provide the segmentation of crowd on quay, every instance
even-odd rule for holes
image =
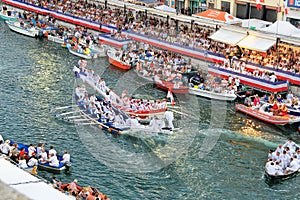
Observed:
[[[62,157],[62,160],[59,160],[57,156],[57,152],[52,145],[48,151],[44,148],[45,143],[40,143],[36,146],[33,144],[31,144],[26,148],[22,146],[20,147],[19,148],[18,143],[14,143],[9,140],[4,141],[2,136],[0,134],[0,152],[10,158],[11,161],[16,164],[21,168],[24,169],[33,167],[38,166],[39,163],[49,163],[50,166],[57,167],[61,164],[65,164],[70,163],[70,159],[71,159],[70,155],[67,150]],[[36,173],[36,167],[33,171],[33,173]]]
[[[269,72],[266,70],[259,70],[259,68],[257,68],[252,71],[248,70],[246,67],[246,63],[243,61],[232,61],[232,65],[231,62],[229,59],[226,59],[224,63],[216,63],[214,66],[218,68],[224,69],[238,73],[250,76],[264,80],[272,82],[274,82],[278,81],[277,77],[275,72]]]
[[[65,184],[60,181],[55,177],[53,177],[50,182],[54,188],[68,195],[74,196],[76,199],[77,200],[110,200],[110,198],[106,195],[101,192],[97,189],[93,187],[89,186],[85,187],[80,187],[78,184],[78,180],[76,179],[75,178],[72,182]]]
[[[274,150],[270,150],[268,156],[267,162],[265,166],[267,173],[271,175],[283,175],[295,172],[299,170],[300,166],[300,146],[293,141],[291,137],[286,143],[282,145],[282,144],[278,145],[278,146],[274,152]]]
[[[209,39],[209,37],[215,30],[214,28],[206,26],[194,24],[192,29],[187,25],[181,24],[179,27],[174,20],[163,20],[157,17],[149,16],[144,12],[140,11],[134,12],[128,9],[126,10],[119,8],[112,9],[103,5],[92,3],[87,3],[84,1],[57,1],[48,3],[48,1],[39,1],[25,0],[25,2],[33,4],[70,15],[92,21],[96,23],[117,27],[120,34],[122,30],[131,30],[146,35],[182,45],[200,49],[211,52],[221,54],[230,58],[236,55],[237,58],[248,63],[253,63],[266,66],[273,68],[280,69],[296,73],[300,73],[300,51],[293,48],[281,45],[271,47],[266,53],[248,49],[242,49],[236,46],[232,46]]]
[[[146,43],[133,42],[128,44],[127,50],[123,50],[115,51],[114,56],[119,60],[135,67],[135,71],[140,75],[144,77],[153,78],[157,81],[160,80],[164,80],[175,83],[178,83],[179,85],[186,84],[183,78],[182,73],[188,73],[192,72],[193,68],[190,61],[186,61],[183,57],[179,55],[174,53],[161,50],[154,49]]]

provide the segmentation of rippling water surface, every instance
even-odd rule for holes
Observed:
[[[96,127],[76,126],[57,119],[49,112],[49,108],[71,104],[74,84],[72,68],[79,60],[55,43],[28,38],[10,31],[4,22],[0,21],[0,70],[1,74],[0,83],[0,131],[3,136],[12,140],[25,143],[31,143],[46,142],[48,147],[53,144],[60,153],[67,149],[71,152],[73,160],[72,173],[55,175],[65,183],[77,178],[80,185],[94,185],[113,199],[270,199],[297,199],[300,179],[295,178],[278,185],[270,186],[265,183],[263,177],[264,165],[268,149],[292,136],[299,142],[295,127],[277,127],[260,122],[235,111],[233,104],[225,104],[191,96],[177,97],[186,112],[191,114],[190,118],[177,116],[177,125],[183,127],[183,131],[172,135],[147,136],[143,138],[126,135],[115,137],[101,131]],[[132,72],[120,71],[109,65],[106,57],[89,62],[89,66],[106,79],[107,84],[120,94],[125,87],[133,95],[147,95],[153,98],[164,98],[166,93],[155,88],[151,84],[138,77]],[[52,174],[40,170],[39,175],[47,179],[51,178]]]

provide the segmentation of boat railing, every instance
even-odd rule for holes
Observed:
[[[228,73],[232,74],[232,75],[246,78],[255,80],[257,81],[266,83],[272,85],[276,86],[277,85],[286,84],[289,82],[285,80],[283,80],[274,82],[270,81],[255,77],[249,75],[243,74],[229,70],[218,67],[217,67],[210,65],[209,64],[209,68],[214,69]]]
[[[129,38],[130,39],[118,39],[113,37],[112,38],[110,34],[99,34],[99,37],[101,37],[113,40],[121,43],[124,42],[129,42],[133,40]]]

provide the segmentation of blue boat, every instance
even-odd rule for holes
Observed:
[[[68,171],[70,169],[71,165],[71,163],[67,163],[65,164],[60,162],[60,161],[64,160],[63,159],[61,155],[56,155],[59,161],[59,162],[59,166],[55,167],[54,166],[50,166],[48,162],[44,163],[40,162],[38,164],[38,169],[40,169],[52,172],[59,173],[65,170]],[[28,153],[28,147],[30,146],[21,143],[17,143],[18,145],[18,150],[21,150],[23,148],[26,150],[24,151]],[[11,142],[11,144],[14,144],[14,142]]]

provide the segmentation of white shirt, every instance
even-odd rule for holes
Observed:
[[[172,121],[174,118],[173,112],[169,111],[166,111],[165,113],[165,117],[168,121]]]
[[[136,128],[140,126],[140,125],[137,119],[136,118],[132,118],[130,121],[131,127]]]
[[[59,162],[56,156],[52,156],[49,160],[49,165],[52,166],[58,167],[59,166]]]
[[[19,160],[18,166],[21,168],[27,168],[28,167],[26,163],[26,161],[24,158],[23,160]]]
[[[29,146],[28,149],[28,155],[31,156],[32,156],[32,153],[35,152],[36,152],[36,150],[34,146]]]
[[[288,166],[287,169],[289,171],[297,171],[299,168],[299,164],[297,159],[294,159],[290,164],[289,168]]]
[[[274,74],[270,76],[270,80],[271,82],[275,82],[277,78],[276,75],[275,76]]]
[[[41,157],[43,160],[47,160],[48,156],[47,158],[47,152],[43,152],[41,153]]]
[[[275,171],[276,175],[283,175],[284,174],[283,171],[282,167],[278,165],[274,165],[276,166],[274,167],[276,172]]]
[[[65,153],[62,158],[64,159],[60,162],[63,163],[70,162],[70,154],[69,153]]]
[[[283,146],[283,148],[287,147],[291,150],[290,151],[294,152],[296,147],[300,148],[299,147],[294,141],[289,142],[291,141],[287,141]]]
[[[5,143],[3,144],[5,145],[3,145],[1,150],[3,154],[8,154],[10,152],[10,148],[9,144]]]
[[[49,155],[53,154],[55,157],[57,153],[55,149],[50,149],[48,153]]]
[[[37,159],[32,157],[32,159],[31,157],[29,161],[28,162],[28,166],[30,167],[38,165],[38,160]]]
[[[277,174],[276,173],[275,163],[274,165],[269,164],[271,165],[266,166],[266,167],[268,174],[273,175]]]

